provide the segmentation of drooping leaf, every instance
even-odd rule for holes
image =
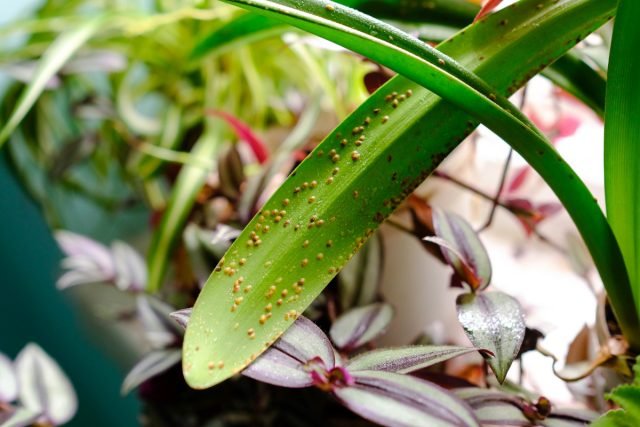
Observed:
[[[364,370],[394,372],[404,374],[428,367],[448,360],[452,358],[478,351],[474,348],[450,346],[407,346],[409,347],[386,348],[373,350],[360,354],[347,362],[346,367],[350,372],[360,371]]]
[[[436,236],[444,240],[449,245],[440,245],[444,257],[453,268],[460,280],[465,281],[474,291],[484,289],[489,285],[491,278],[491,264],[487,253],[478,236],[468,223],[462,218],[455,214],[447,213],[440,209],[433,208],[433,223]]]
[[[166,371],[180,362],[181,358],[181,351],[178,349],[165,349],[163,350],[155,350],[145,355],[129,372],[125,378],[121,387],[121,392],[124,396],[144,382]]]
[[[605,163],[604,161],[607,215],[621,248],[630,279],[636,310],[640,313],[640,204],[637,199],[640,192],[640,169],[637,164],[637,160],[640,156],[640,121],[635,119],[640,112],[640,82],[637,77],[640,72],[640,57],[635,53],[640,39],[640,29],[637,24],[640,14],[640,2],[632,0],[623,0],[619,3],[612,42],[608,75],[605,118]]]
[[[393,309],[389,304],[383,303],[378,303],[353,309],[345,313],[334,322],[330,330],[330,337],[334,344],[340,349],[347,351],[355,349],[373,340],[382,334],[388,326],[392,319],[394,313]]]
[[[464,294],[458,297],[457,304],[458,318],[471,342],[477,347],[489,350],[494,355],[485,358],[501,384],[504,381],[509,368],[519,351],[524,338],[525,328],[522,310],[518,302],[513,298],[501,292],[488,292],[477,294]]]
[[[342,403],[357,414],[374,422],[387,426],[419,427],[446,426],[480,426],[470,408],[452,394],[434,384],[409,376],[387,372],[361,371],[353,374],[355,385],[336,389],[335,394]]]
[[[78,404],[77,397],[72,385],[57,363],[36,344],[30,343],[17,355],[15,363],[19,386],[19,401],[25,408],[34,413],[43,414],[44,417],[55,425],[65,424],[76,414]]]
[[[81,25],[62,34],[56,39],[42,56],[34,75],[17,102],[12,114],[0,130],[0,149],[35,103],[51,79],[65,64],[101,27],[105,17],[89,19]]]
[[[251,356],[256,357],[292,323],[291,312],[300,313],[362,245],[378,225],[433,169],[476,124],[467,115],[403,78],[394,78],[366,102],[323,142],[266,204],[231,247],[200,295],[185,336],[184,371],[189,385],[199,388],[211,386],[242,370]],[[613,3],[566,0],[541,10],[531,7],[531,14],[508,8],[486,18],[485,24],[472,27],[453,41],[443,44],[442,49],[453,56],[457,56],[495,84],[502,94],[516,88],[542,63],[563,53],[568,46],[554,34],[560,29],[573,40],[603,22],[611,11]],[[624,276],[617,267],[612,237],[600,210],[581,185],[577,187],[555,153],[546,152],[552,163],[536,160],[537,168],[547,169],[544,174],[567,197],[581,200],[572,211],[583,230],[589,229],[589,241],[606,282],[624,283]],[[512,47],[527,40],[545,48],[526,53],[526,61],[517,60],[518,50]],[[208,371],[206,354],[214,354],[225,361],[225,370]],[[371,171],[389,170],[387,177],[371,185]],[[259,318],[270,303],[275,314],[262,326]],[[496,38],[506,43],[473,43],[476,37]],[[611,293],[614,304],[625,291],[621,286],[620,291]],[[509,19],[509,28],[500,29],[499,21]],[[628,325],[634,324],[632,312],[621,312],[628,315]],[[207,351],[198,354],[193,351],[196,345]],[[255,336],[248,335],[249,328],[255,330]],[[541,156],[534,150],[530,156]],[[344,138],[348,147],[341,146]]]
[[[8,403],[14,401],[18,394],[18,385],[14,367],[12,362],[8,357],[1,353],[0,354],[0,403]]]

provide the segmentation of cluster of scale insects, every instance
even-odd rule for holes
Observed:
[[[304,193],[318,188],[319,184],[317,180],[303,182],[292,190],[292,198],[281,199],[281,209],[265,209],[259,212],[256,224],[244,242],[247,249],[257,249],[263,244],[263,239],[275,226],[290,227],[297,231],[304,227],[310,229],[323,227],[327,221],[332,222],[337,218],[331,217],[325,220],[314,214],[310,216],[306,224],[300,223],[293,224],[286,210],[296,199],[306,200],[307,205],[313,205],[318,199],[313,195],[305,197]],[[305,278],[301,278],[294,282],[290,289],[277,290],[283,281],[283,277],[278,277],[275,282],[267,287],[264,296],[266,303],[258,319],[258,325],[265,326],[273,317],[274,311],[298,300],[304,289]],[[366,142],[366,130],[376,118],[384,126],[390,119],[389,115],[384,115],[381,108],[374,108],[371,116],[367,116],[360,125],[351,130],[352,142],[356,148],[352,150],[349,157],[353,163],[361,160],[361,153],[356,149]],[[231,290],[232,300],[230,311],[235,313],[245,301],[245,296],[253,291],[253,286],[247,283],[243,275],[233,281]],[[246,257],[226,263],[224,256],[213,271],[232,278],[249,262]],[[412,96],[414,92],[410,89],[403,93],[392,92],[385,97],[385,102],[395,110],[401,103]],[[328,159],[335,165],[341,160],[338,150],[347,148],[350,143],[349,139],[337,132],[336,136],[340,146],[327,152]],[[374,229],[367,228],[363,236],[356,238],[353,250],[346,258],[348,262],[362,247],[370,236],[374,233]],[[284,311],[281,315],[284,320],[294,322],[301,314],[298,310],[293,309]],[[331,170],[330,175],[325,182],[326,186],[333,184],[341,169],[336,165]],[[383,205],[391,210],[404,198],[402,196],[383,201]],[[208,370],[224,369],[224,361],[207,363]],[[251,327],[246,330],[246,337],[250,340],[255,340],[257,335],[256,327]],[[373,218],[376,223],[381,223],[386,216],[377,211]],[[320,263],[326,259],[324,252],[317,252],[313,258]],[[328,274],[335,275],[341,267],[330,266],[326,269]],[[310,259],[306,257],[299,262],[300,269],[309,266]],[[245,366],[255,360],[258,354],[253,354],[244,362]],[[270,346],[280,334],[276,334],[273,338],[264,343],[265,348]],[[328,250],[334,246],[334,240],[327,240],[325,246]],[[315,153],[318,158],[325,156],[324,150],[320,149]],[[302,249],[309,248],[310,240],[303,240]],[[355,189],[351,195],[357,200],[361,195]],[[272,262],[268,261],[263,264],[266,269],[272,267]],[[241,325],[235,322],[232,329],[237,330]],[[232,252],[236,257],[239,253],[237,249]],[[391,156],[386,160],[391,161]]]

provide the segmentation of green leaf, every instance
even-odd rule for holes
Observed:
[[[524,339],[525,327],[522,310],[518,302],[513,298],[501,292],[488,292],[477,294],[464,294],[459,296],[457,302],[458,319],[471,342],[477,347],[486,349],[493,353],[493,356],[484,356],[488,364],[494,372],[500,383],[503,383],[510,366],[517,355]]]
[[[640,386],[634,385],[623,385],[614,389],[607,397],[621,407],[622,409],[609,412],[592,424],[595,427],[628,427],[640,425]]]
[[[0,131],[0,149],[35,103],[49,81],[64,65],[100,28],[105,19],[104,17],[90,19],[80,26],[62,34],[56,39],[42,56],[32,80],[27,86],[19,98],[11,115]]]
[[[332,133],[274,194],[231,247],[200,294],[185,336],[183,368],[187,382],[194,388],[209,387],[240,371],[278,337],[313,300],[334,275],[348,262],[382,221],[439,163],[477,124],[468,115],[407,79],[398,76],[373,95]],[[615,5],[615,0],[594,3],[586,0],[566,0],[537,9],[538,2],[526,0],[520,3],[529,7],[509,8],[489,17],[442,45],[442,50],[491,81],[502,95],[510,93],[545,64],[563,54],[579,36],[587,33],[605,21]],[[532,147],[525,148],[530,156],[541,158],[533,162],[548,180],[559,186],[564,199],[578,197],[577,203],[567,202],[582,230],[589,229],[587,240],[599,261],[605,283],[625,283],[625,275],[619,271],[615,242],[601,212],[587,191],[550,147],[541,145],[542,156]],[[224,369],[209,370],[207,365],[211,357],[224,361]],[[411,76],[423,71],[421,61],[410,55],[417,65]],[[535,51],[519,49],[525,43],[535,44]],[[268,321],[260,322],[264,313],[273,313]],[[625,325],[638,324],[630,315]],[[511,23],[507,29],[499,23],[506,19]],[[620,294],[612,293],[614,305]],[[371,180],[373,170],[377,179]]]
[[[231,51],[235,48],[273,36],[282,32],[288,27],[279,20],[252,13],[245,13],[235,18],[211,33],[198,42],[189,55],[191,60],[198,60],[208,55],[219,55]]]
[[[319,0],[306,0],[302,11],[299,3],[292,0],[228,0],[228,2],[272,16],[278,16],[284,21],[353,50],[383,64],[427,88],[477,118],[512,146],[542,176],[564,205],[579,230],[589,249],[602,278],[621,326],[633,347],[640,347],[637,331],[631,331],[631,325],[639,325],[638,314],[625,305],[631,295],[619,248],[607,221],[595,199],[581,180],[528,119],[495,90],[451,58],[435,51],[425,44],[392,27],[353,10]],[[512,24],[507,18],[497,22],[494,15],[479,22],[511,28]],[[545,3],[538,3],[534,6],[538,11],[545,10]],[[580,7],[575,7],[574,14],[580,11]],[[520,11],[529,9],[520,6]]]
[[[605,123],[605,182],[607,214],[622,251],[630,278],[636,310],[640,313],[640,168],[637,163],[640,158],[640,122],[638,118],[640,111],[640,57],[637,53],[637,48],[640,43],[640,27],[636,24],[640,18],[640,2],[633,0],[622,0],[619,5],[611,49],[606,100]]]
[[[212,165],[210,169],[194,164],[185,164],[179,174],[160,224],[153,237],[147,260],[149,270],[147,288],[148,292],[156,292],[161,285],[173,245],[179,234],[194,203],[198,193],[202,187],[208,174],[214,166],[213,160],[220,145],[216,133],[212,131],[203,134],[192,150],[191,156]]]

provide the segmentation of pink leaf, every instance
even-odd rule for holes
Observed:
[[[247,143],[253,152],[260,164],[264,164],[268,159],[269,155],[265,143],[255,135],[248,125],[229,113],[218,110],[208,110],[206,114],[219,117],[226,121],[233,129],[239,139]]]
[[[503,0],[483,0],[481,9],[478,13],[474,21],[478,21],[479,20],[485,16],[498,6],[502,1]]]

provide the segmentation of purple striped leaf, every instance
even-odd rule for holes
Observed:
[[[64,424],[74,416],[77,410],[77,397],[72,385],[58,364],[36,344],[30,343],[18,354],[15,363],[19,386],[19,401],[28,410],[34,413],[40,413],[50,423],[54,425]]]
[[[312,322],[301,315],[292,326],[276,341],[274,345],[243,371],[243,375],[272,384],[287,387],[298,388],[311,386],[317,382],[312,372],[319,372],[323,375],[331,371],[335,366],[336,359],[334,350],[329,340],[321,329]]]
[[[378,303],[353,309],[340,316],[333,324],[330,330],[330,336],[334,344],[339,348],[346,351],[355,349],[373,340],[378,337],[385,331],[393,317],[393,309],[389,304],[383,303]]]
[[[312,386],[314,382],[312,377],[309,371],[305,370],[305,363],[304,363],[280,350],[274,345],[243,371],[242,374],[253,379],[278,386],[293,388],[302,388]]]
[[[145,355],[129,372],[125,378],[121,387],[121,393],[125,395],[138,386],[149,379],[166,371],[180,362],[181,358],[181,350],[177,349],[170,349],[166,350],[159,350],[153,351]]]
[[[485,359],[495,374],[500,384],[504,381],[509,368],[520,350],[525,334],[525,325],[521,308],[518,302],[513,298],[501,292],[491,292],[479,294],[464,294],[459,296],[457,302],[458,318],[472,344],[477,347],[489,350],[494,356],[485,355]]]
[[[359,355],[347,362],[346,367],[350,372],[366,370],[370,370],[401,373],[408,373],[440,363],[455,357],[477,351],[475,348],[448,346],[435,346],[428,345],[424,346],[415,346],[379,349],[367,352]]]
[[[147,267],[145,262],[136,250],[126,243],[119,241],[114,241],[111,246],[111,250],[116,273],[114,280],[116,285],[120,290],[127,291],[141,291],[145,289],[147,282]]]
[[[433,208],[433,221],[434,229],[437,239],[427,238],[439,245],[444,258],[453,269],[457,277],[469,285],[473,291],[484,289],[489,285],[492,273],[490,261],[486,250],[473,229],[462,217]]]
[[[176,311],[170,313],[170,317],[179,324],[182,328],[186,328],[192,312],[192,308],[188,308]]]
[[[410,376],[387,372],[365,371],[353,373],[355,383],[351,386],[335,389],[334,394],[345,406],[362,417],[382,425],[393,427],[472,426],[480,426],[470,407],[451,393],[436,385]]]
[[[18,394],[18,385],[14,367],[12,361],[2,353],[0,353],[0,403],[8,403],[14,401]]]
[[[143,328],[146,338],[154,349],[163,349],[168,347],[176,342],[176,337],[182,336],[183,330],[175,322],[171,316],[174,308],[162,301],[149,295],[139,294],[136,300],[137,316]]]

